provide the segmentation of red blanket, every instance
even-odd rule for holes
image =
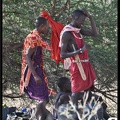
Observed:
[[[64,26],[60,23],[53,20],[47,12],[43,10],[41,13],[41,17],[43,17],[48,20],[49,23],[51,27],[52,32],[51,30],[51,48],[52,46],[51,57],[54,61],[55,59],[56,64],[60,63],[58,62],[63,62],[63,59],[60,58],[60,49],[59,45],[60,37],[60,33]]]

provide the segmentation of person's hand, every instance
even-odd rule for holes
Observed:
[[[91,46],[87,44],[86,44],[82,47],[82,51],[86,50],[87,48],[87,50],[91,49]]]
[[[91,16],[84,7],[82,10],[82,11],[89,19]]]
[[[42,82],[41,78],[37,75],[34,76],[34,77],[36,84],[41,84]]]

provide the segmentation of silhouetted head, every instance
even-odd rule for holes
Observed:
[[[58,79],[57,84],[61,92],[71,92],[71,86],[70,79],[66,77],[62,77]]]
[[[35,22],[35,28],[41,33],[45,34],[47,31],[49,27],[48,21],[44,18],[42,17],[38,17]]]
[[[78,9],[74,11],[73,11],[71,15],[72,17],[72,21],[74,25],[78,28],[81,28],[81,25],[84,23],[86,16],[83,12],[82,10]]]

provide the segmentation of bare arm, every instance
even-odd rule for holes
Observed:
[[[98,34],[98,32],[94,21],[91,15],[84,9],[82,9],[83,13],[88,17],[91,23],[91,27],[92,29],[91,30],[87,30],[81,29],[81,31],[80,31],[82,35],[91,36],[97,36]]]
[[[72,51],[74,52],[67,52],[67,47],[69,42],[71,38],[71,34],[69,32],[65,32],[62,37],[62,43],[61,50],[60,57],[64,59],[75,55],[80,53],[80,50],[78,50],[74,51],[72,47]]]
[[[26,59],[28,66],[32,73],[35,80],[37,84],[40,84],[41,83],[41,79],[36,72],[34,67],[32,63],[32,59],[31,61],[32,56],[35,52],[36,48],[28,48],[27,50]]]
[[[72,45],[73,44],[75,47],[75,43],[74,42],[72,43],[71,44],[69,47],[70,47],[72,52],[67,52],[68,43],[70,42],[70,39],[73,39],[72,36],[69,32],[65,32],[63,35],[62,39],[62,43],[60,57],[63,59],[70,57],[71,57],[77,54],[82,54],[80,53],[87,49],[90,49],[90,45],[85,44],[87,45],[85,45],[81,48],[77,50],[77,48],[74,52],[74,49]],[[75,40],[73,40],[73,41],[74,41]]]

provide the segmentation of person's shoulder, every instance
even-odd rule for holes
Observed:
[[[36,35],[32,35],[30,34],[26,37],[25,41],[36,41],[37,40],[37,36]]]
[[[63,34],[62,38],[66,39],[70,39],[72,35],[70,31],[65,31]]]
[[[71,35],[71,32],[70,31],[66,31],[62,34],[65,36]]]
[[[65,98],[69,98],[70,95],[71,97],[71,93],[63,93],[60,97],[60,98],[65,99]]]
[[[26,39],[34,40],[38,39],[38,37],[34,31],[35,30],[31,31],[27,36]]]

